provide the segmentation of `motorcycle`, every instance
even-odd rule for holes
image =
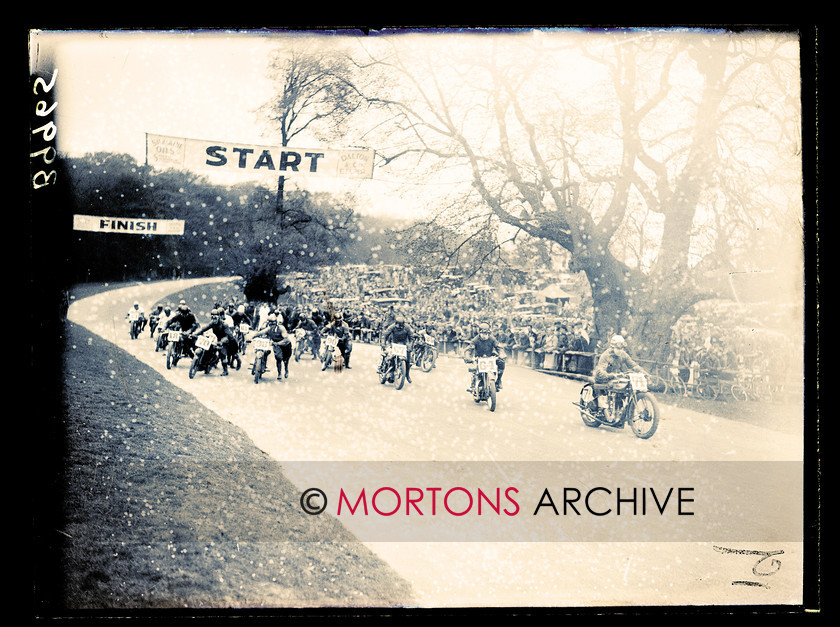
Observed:
[[[247,335],[250,331],[250,327],[248,323],[242,322],[236,326],[234,331],[238,347],[238,352],[243,355],[245,354],[248,342]]]
[[[623,428],[628,423],[636,438],[647,439],[653,436],[658,426],[659,414],[657,402],[647,386],[647,377],[641,373],[630,373],[628,377],[622,377],[610,383],[600,384],[591,382],[584,385],[580,392],[580,402],[572,404],[580,409],[581,418],[587,427],[597,428],[603,425],[616,428]],[[596,391],[599,395],[596,400]]]
[[[152,338],[155,345],[155,352],[167,351],[168,337],[168,332],[164,329],[158,325],[156,328],[155,332],[152,333]]]
[[[129,318],[129,333],[132,340],[136,339],[142,333],[143,324],[145,320],[142,315],[136,314],[132,314]]]
[[[295,361],[299,361],[302,354],[306,351],[310,351],[312,354],[312,359],[316,359],[317,356],[312,339],[311,333],[309,333],[304,329],[299,328],[294,331],[295,341],[294,357]]]
[[[252,341],[254,352],[254,361],[252,365],[251,372],[254,378],[254,383],[258,384],[263,374],[269,371],[268,356],[273,353],[273,342],[267,337],[256,337]]]
[[[400,343],[391,343],[388,348],[382,352],[380,363],[377,370],[380,383],[393,382],[395,389],[400,390],[404,385],[406,377],[407,345]]]
[[[202,371],[207,374],[220,362],[220,352],[217,343],[211,338],[203,334],[196,338],[195,343],[194,355],[189,372],[189,378],[192,379],[198,371]]]
[[[437,350],[435,338],[429,334],[424,333],[418,337],[418,339],[415,344],[415,348],[413,354],[413,360],[415,365],[421,368],[423,372],[430,372],[435,366],[437,355]]]
[[[192,359],[193,355],[191,344],[185,334],[180,330],[171,329],[164,332],[166,337],[167,346],[166,365],[167,369],[175,367],[181,358],[185,358]]]
[[[497,359],[495,355],[487,357],[479,357],[474,360],[468,358],[464,361],[469,364],[476,364],[469,369],[473,374],[470,390],[475,403],[487,402],[488,407],[491,412],[495,411],[497,404],[497,396],[496,381],[498,373]]]
[[[339,339],[336,335],[327,335],[322,342],[322,353],[321,357],[322,365],[322,370],[326,370],[335,360],[340,367],[342,358],[341,354],[337,350]]]

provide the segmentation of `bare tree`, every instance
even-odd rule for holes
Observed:
[[[269,62],[268,71],[276,86],[276,95],[259,110],[280,137],[281,144],[284,148],[296,139],[328,141],[340,136],[350,117],[365,104],[353,83],[353,65],[340,49],[324,45],[329,38],[321,37],[305,39],[292,36],[285,40],[286,46],[273,52]],[[281,174],[278,180],[278,211],[282,209],[282,203],[285,177]]]
[[[726,279],[730,269],[754,253],[755,233],[733,225],[750,223],[773,229],[782,216],[798,215],[796,202],[780,202],[773,189],[797,187],[797,155],[787,152],[794,144],[798,116],[797,47],[795,37],[700,32],[691,34],[619,33],[558,39],[521,34],[498,38],[477,36],[448,39],[418,59],[412,38],[389,40],[390,50],[371,54],[371,62],[395,75],[387,93],[377,94],[371,101],[395,115],[389,136],[393,149],[385,155],[383,166],[409,163],[410,172],[451,180],[454,193],[432,220],[460,233],[450,254],[475,241],[485,256],[521,234],[553,242],[568,252],[571,268],[585,273],[592,289],[595,322],[600,336],[619,330],[633,336],[646,356],[664,359],[673,322],[699,300],[731,296]],[[788,238],[799,242],[802,236],[793,231]]]

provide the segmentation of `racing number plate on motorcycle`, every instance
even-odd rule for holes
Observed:
[[[391,351],[394,356],[399,357],[405,359],[407,355],[407,348],[405,344],[392,343],[391,347]]]
[[[254,349],[258,351],[268,351],[271,347],[271,340],[267,338],[262,337],[260,338],[256,338],[253,343]]]
[[[250,329],[249,325],[245,323],[241,323],[239,326],[240,331],[243,335],[248,333]]]
[[[478,358],[477,363],[477,368],[480,373],[496,374],[497,369],[496,364],[496,360],[494,356],[490,358]]]
[[[632,389],[637,392],[643,392],[647,391],[647,387],[646,378],[644,374],[638,373],[630,373],[629,376]]]
[[[337,345],[338,341],[338,337],[333,335],[332,336],[328,336],[326,339],[326,345],[331,349],[335,348]]]
[[[178,331],[169,331],[167,335],[167,339],[171,342],[178,342],[180,339],[181,333]]]
[[[207,337],[202,335],[197,338],[196,343],[196,347],[200,349],[205,350],[209,349],[212,344],[211,339]]]
[[[427,345],[431,346],[435,346],[435,340],[433,336],[426,334],[425,335],[425,341]]]

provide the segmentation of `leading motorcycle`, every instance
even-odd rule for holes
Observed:
[[[391,342],[387,348],[383,348],[379,365],[377,371],[380,383],[393,382],[395,389],[399,390],[403,388],[406,378],[407,345],[403,343]]]
[[[642,373],[629,373],[628,377],[620,377],[609,383],[602,384],[591,382],[585,383],[580,392],[580,401],[572,404],[579,409],[582,420],[586,426],[594,428],[605,426],[621,428],[628,424],[635,436],[642,439],[647,439],[653,436],[657,429],[659,420],[659,411],[657,402],[647,386],[647,377]]]
[[[475,403],[487,402],[488,407],[491,412],[495,411],[497,404],[497,396],[496,381],[498,373],[497,356],[479,357],[474,359],[467,355],[465,362],[471,365],[472,379],[470,389]]]

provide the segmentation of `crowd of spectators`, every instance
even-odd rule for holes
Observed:
[[[560,303],[548,313],[527,306],[545,303],[526,285],[492,288],[481,280],[466,285],[456,277],[432,280],[410,267],[396,266],[374,269],[364,266],[331,266],[314,273],[287,278],[283,305],[287,316],[293,311],[304,311],[321,324],[337,313],[348,323],[355,341],[375,343],[399,313],[412,328],[434,336],[440,354],[461,355],[464,347],[477,333],[478,325],[486,321],[505,352],[508,362],[545,371],[590,375],[597,355],[603,347],[594,335],[590,307],[571,302]],[[672,330],[672,353],[664,364],[645,364],[645,367],[678,365],[680,369],[697,368],[718,371],[765,370],[775,363],[788,363],[796,357],[795,339],[736,325],[737,320],[724,322],[724,312],[715,310],[712,324],[707,316],[685,316]]]
[[[568,303],[559,304],[549,313],[538,313],[527,306],[545,304],[543,299],[535,298],[531,290],[494,288],[483,284],[465,285],[457,279],[429,279],[407,267],[391,267],[386,270],[372,270],[362,267],[335,266],[322,269],[316,276],[302,276],[288,280],[288,290],[284,297],[287,307],[305,310],[317,320],[329,318],[331,310],[340,314],[348,324],[356,341],[376,343],[397,314],[401,314],[412,328],[434,336],[440,354],[462,354],[463,347],[476,336],[479,323],[487,322],[510,362],[542,370],[587,374],[592,368],[593,341],[590,336],[591,322],[582,314],[580,306]]]

